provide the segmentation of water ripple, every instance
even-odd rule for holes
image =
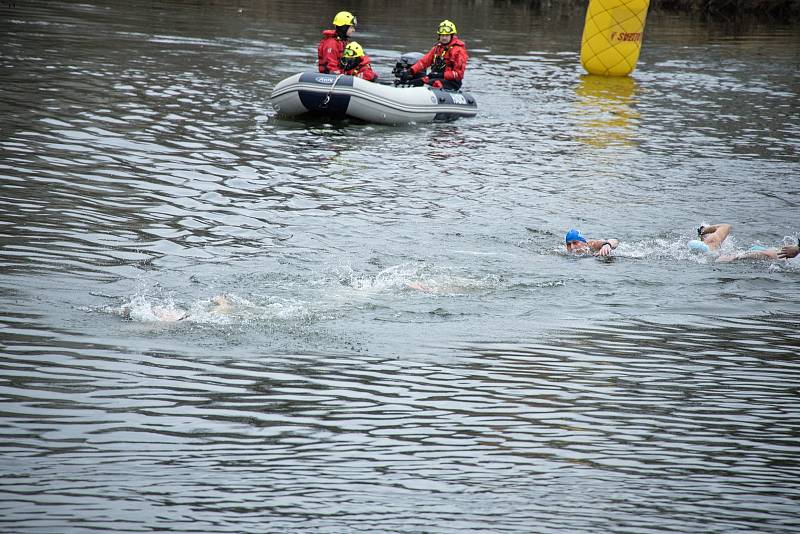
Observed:
[[[797,39],[792,27],[730,29],[654,13],[635,76],[611,80],[582,74],[576,48],[583,21],[564,7],[454,2],[447,11],[463,30],[471,55],[466,84],[480,104],[478,117],[453,123],[390,127],[314,119],[278,120],[267,99],[278,80],[313,65],[320,7],[310,0],[184,6],[178,1],[145,6],[111,0],[95,4],[18,3],[0,8],[0,72],[0,300],[0,429],[0,531],[381,532],[566,532],[793,532],[798,529],[797,263],[756,261],[720,265],[686,248],[699,223],[733,222],[725,253],[794,241],[796,231]],[[358,36],[385,77],[399,52],[430,47],[430,5],[360,7]],[[591,237],[621,239],[612,259],[579,258],[563,253],[563,232],[576,225]]]

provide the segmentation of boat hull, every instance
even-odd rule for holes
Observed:
[[[463,117],[471,117],[477,115],[477,103],[469,93],[456,92],[434,89],[428,86],[408,87],[379,84],[351,76],[306,72],[291,76],[278,83],[272,92],[271,101],[279,115],[288,117],[309,114],[321,115],[336,118],[351,117],[374,123],[385,124],[399,124],[415,122],[451,121]]]

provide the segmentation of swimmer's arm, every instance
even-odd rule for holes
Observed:
[[[617,248],[620,242],[616,239],[606,239],[604,240],[589,240],[587,244],[597,255],[604,256],[609,255],[612,250]]]
[[[732,228],[730,224],[724,223],[719,224],[706,226],[703,226],[701,232],[701,236],[703,236],[717,232],[719,230],[723,231],[726,236],[730,232],[731,228]]]
[[[777,254],[777,257],[781,259],[787,259],[796,257],[800,252],[800,245],[795,246],[785,246],[780,249]]]
[[[716,250],[720,248],[722,244],[729,234],[732,228],[731,224],[723,223],[722,224],[712,225],[707,227],[703,227],[701,233],[701,240],[712,250]]]
[[[722,224],[712,225],[702,226],[702,229],[700,233],[702,235],[706,235],[714,232],[720,227],[724,225],[730,227],[730,225],[723,223]]]

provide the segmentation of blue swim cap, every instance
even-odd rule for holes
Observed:
[[[581,234],[579,230],[575,229],[570,229],[565,236],[565,243],[572,241],[580,241],[586,243],[587,241],[585,237]]]
[[[698,252],[709,253],[710,249],[707,244],[699,240],[690,240],[687,244],[690,249]]]

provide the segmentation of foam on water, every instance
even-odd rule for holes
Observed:
[[[112,308],[108,308],[110,312],[117,314],[127,319],[140,322],[176,322],[186,318],[188,312],[184,309],[176,304],[173,299],[159,300],[151,300],[143,295],[136,295],[127,302],[118,307]]]
[[[356,271],[351,266],[339,266],[334,270],[333,275],[340,285],[364,294],[387,292],[402,292],[412,290],[423,291],[429,293],[448,294],[453,295],[495,290],[503,286],[502,277],[493,273],[482,277],[457,273],[451,268],[425,262],[406,262],[380,270],[374,274]]]
[[[271,296],[257,296],[247,298],[234,294],[228,294],[199,298],[183,302],[176,300],[174,296],[166,296],[159,294],[137,294],[123,300],[121,304],[87,308],[86,311],[98,311],[119,316],[129,321],[148,323],[188,323],[206,325],[238,325],[254,324],[275,325],[291,323],[309,323],[326,318],[326,314],[318,312],[307,301]]]

